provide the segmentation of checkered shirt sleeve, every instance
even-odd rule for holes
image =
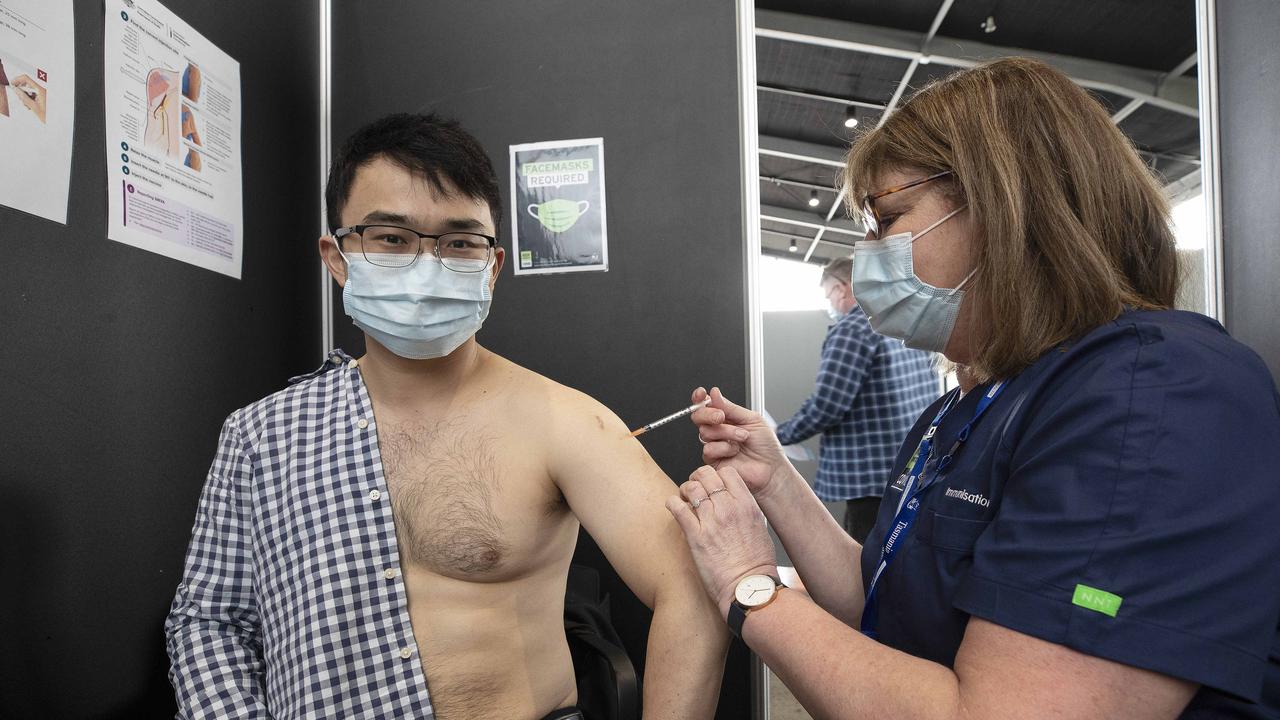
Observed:
[[[223,425],[218,449],[199,502],[183,575],[165,625],[168,653],[172,661],[169,677],[177,692],[180,718],[269,718],[264,695],[260,621],[252,586],[252,562],[245,496],[252,470],[234,415]]]
[[[779,441],[791,445],[821,432],[820,457],[813,491],[826,502],[881,495],[899,447],[917,418],[938,395],[941,388],[929,354],[904,347],[900,341],[877,334],[860,308],[855,307],[832,327],[824,343],[816,387],[795,416],[778,427]]]

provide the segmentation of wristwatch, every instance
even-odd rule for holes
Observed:
[[[785,586],[777,577],[761,574],[747,575],[739,581],[735,589],[735,596],[729,607],[727,621],[732,632],[741,639],[742,627],[748,613],[762,608],[770,604],[777,596],[779,590]]]

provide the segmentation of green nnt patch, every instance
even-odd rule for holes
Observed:
[[[1115,618],[1123,600],[1120,596],[1081,584],[1077,584],[1071,603],[1075,605],[1107,615]]]

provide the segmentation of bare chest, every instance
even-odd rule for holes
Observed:
[[[402,561],[442,575],[470,580],[499,580],[519,575],[542,562],[548,537],[557,535],[569,518],[567,505],[534,452],[523,446],[513,429],[467,417],[454,417],[430,423],[396,419],[379,422],[379,446],[391,500]]]

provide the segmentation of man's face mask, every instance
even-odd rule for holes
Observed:
[[[459,272],[445,268],[434,255],[423,253],[408,267],[388,267],[372,264],[360,252],[343,255],[348,269],[343,295],[344,309],[358,327],[395,354],[410,359],[426,359],[447,356],[477,332],[487,317],[491,303],[490,282],[493,264],[482,260],[452,261],[469,263],[470,272]]]

